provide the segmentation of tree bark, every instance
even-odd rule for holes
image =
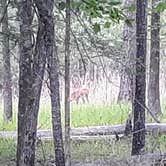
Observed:
[[[65,160],[63,144],[62,130],[61,121],[60,99],[59,85],[58,62],[57,49],[54,42],[55,38],[54,29],[54,21],[53,12],[54,2],[53,0],[49,0],[49,3],[45,2],[47,3],[41,2],[44,4],[40,6],[41,12],[45,5],[47,10],[48,16],[46,19],[47,27],[47,36],[46,49],[46,53],[48,57],[47,61],[48,65],[48,69],[50,85],[49,84],[51,100],[52,112],[52,122],[53,134],[55,157],[55,164],[58,166],[65,166]],[[43,1],[45,0],[40,0]]]
[[[19,95],[18,116],[18,128],[17,159],[17,166],[24,166],[29,164],[27,163],[34,165],[33,158],[34,152],[34,148],[31,153],[31,156],[29,156],[28,151],[29,151],[29,147],[25,147],[29,141],[29,139],[26,140],[27,136],[28,136],[29,132],[26,133],[26,128],[31,126],[28,126],[27,127],[28,113],[30,109],[29,103],[30,105],[30,101],[31,97],[33,99],[31,90],[32,88],[32,71],[31,67],[32,55],[32,31],[31,26],[33,18],[32,5],[32,1],[30,0],[31,1],[26,0],[28,1],[21,1],[18,5],[20,21],[20,35],[21,33],[20,41],[19,50],[20,48],[20,52],[19,71],[20,69],[19,78]],[[30,147],[33,143],[34,145],[34,140],[32,140],[32,144],[30,142]],[[30,125],[31,125],[31,118],[29,124]],[[28,155],[27,157],[25,156]]]
[[[133,106],[134,112],[134,123],[132,147],[132,155],[137,155],[141,154],[144,149],[145,143],[145,101],[146,81],[146,49],[147,29],[147,12],[146,14],[147,1],[145,0],[139,1],[141,0],[137,0],[136,19],[136,44],[137,48],[136,55],[136,67],[135,86],[135,94]]]
[[[136,15],[135,12],[128,12],[127,10],[126,14],[129,20],[131,20],[132,26],[127,25],[125,24],[123,32],[124,47],[125,55],[125,66],[126,67],[122,66],[122,71],[120,79],[120,88],[118,98],[118,103],[121,102],[126,102],[130,101],[133,102],[133,98],[134,88],[133,86],[134,82],[133,83],[135,72],[135,63],[136,45],[136,32],[135,15]],[[125,3],[125,7],[130,7],[133,5],[135,5],[135,1],[133,0],[126,0]],[[124,61],[123,62],[124,64]]]
[[[131,81],[128,74],[125,72],[124,71],[121,75],[120,80],[120,88],[119,92],[118,99],[117,103],[125,103],[131,101],[131,92],[130,94],[131,90]]]
[[[150,61],[149,83],[148,90],[148,106],[152,113],[157,116],[161,114],[160,96],[159,76],[160,64],[160,13],[159,13],[152,11],[151,18],[151,36]],[[156,1],[154,0],[152,0],[152,7],[155,7],[156,3]]]
[[[66,26],[65,43],[65,160],[66,166],[71,166],[71,150],[70,133],[70,100],[69,102],[70,94],[70,0],[66,0]]]
[[[45,44],[47,39],[47,34],[49,31],[48,26],[49,18],[47,6],[40,11],[40,1],[35,1],[38,11],[39,17],[39,22],[37,35],[36,42],[35,52],[33,56],[32,32],[33,10],[32,1],[28,0],[29,1],[21,1],[19,4],[19,13],[21,25],[20,26],[21,39],[20,44],[20,62],[19,67],[20,71],[19,80],[19,95],[18,118],[18,128],[17,161],[17,166],[34,166],[35,154],[35,147],[37,127],[37,121],[39,106],[42,82],[44,76],[44,72],[46,61],[46,55],[47,57],[46,50],[47,48]]]
[[[50,50],[51,51],[48,58],[48,70],[50,82],[50,94],[51,98],[52,114],[52,122],[53,132],[53,136],[55,151],[55,162],[57,166],[65,166],[65,160],[63,144],[62,130],[61,121],[60,101],[59,83],[59,79],[57,61],[57,49],[55,45],[55,55],[52,54],[54,53]],[[54,26],[52,21],[52,24],[50,28]],[[52,16],[52,20],[53,22],[53,18]],[[54,36],[53,33],[52,36]],[[51,31],[52,33],[52,30]]]
[[[10,60],[9,37],[8,17],[8,9],[7,5],[8,5],[6,0],[2,0],[1,2],[2,14],[2,26],[3,40],[2,44],[3,60],[3,90],[4,108],[4,113],[3,117],[4,121],[11,121],[12,119],[12,80],[11,69]]]

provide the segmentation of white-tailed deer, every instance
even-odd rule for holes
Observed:
[[[89,97],[88,99],[89,93],[89,89],[87,88],[81,87],[83,88],[77,88],[72,91],[70,97],[70,101],[76,101],[77,105],[79,102],[79,100],[81,97],[84,104],[86,100],[89,104]]]

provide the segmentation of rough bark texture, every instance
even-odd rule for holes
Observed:
[[[57,49],[54,42],[55,37],[54,30],[54,25],[53,10],[54,2],[53,0],[49,0],[49,3],[42,0],[40,1],[44,1],[38,5],[40,5],[39,7],[41,11],[41,15],[43,13],[43,17],[45,15],[44,13],[48,13],[48,17],[44,17],[47,19],[45,20],[47,27],[47,36],[46,49],[46,53],[48,56],[48,69],[50,84],[50,94],[51,98],[52,114],[52,120],[53,136],[55,151],[55,162],[56,166],[65,166],[65,161],[63,143],[62,131],[61,120],[60,101],[59,84],[58,64],[56,63],[58,62]],[[43,8],[45,8],[45,12],[41,10],[43,10]]]
[[[160,59],[160,13],[155,13],[157,12],[152,11],[151,20],[151,36],[150,61],[149,77],[148,94],[148,106],[152,113],[157,116],[161,114],[160,96],[159,83],[159,77]],[[153,7],[156,5],[156,1],[154,0],[152,0],[152,5]]]
[[[48,69],[50,81],[50,91],[51,99],[52,113],[52,117],[53,135],[55,151],[55,162],[57,166],[65,166],[65,160],[63,144],[62,132],[61,119],[60,102],[59,85],[59,80],[57,62],[57,52],[54,56],[50,51],[50,54],[48,58]],[[52,23],[51,27],[53,28],[53,22]],[[53,21],[53,17],[52,20]]]
[[[3,44],[2,48],[3,56],[3,90],[4,108],[4,117],[3,115],[4,121],[11,121],[12,119],[12,81],[10,59],[9,39],[9,33],[8,22],[8,18],[7,1],[6,0],[2,0],[1,2],[2,14],[2,26],[3,40],[2,44]]]
[[[133,126],[132,125],[132,114],[133,113],[129,114],[129,116],[127,120],[126,121],[125,128],[124,135],[128,136],[129,135],[132,133]]]
[[[146,48],[147,28],[147,16],[146,12],[147,2],[146,0],[137,0],[136,20],[136,44],[137,48],[136,57],[136,66],[135,95],[133,106],[134,110],[134,123],[132,149],[132,155],[137,155],[141,154],[144,149],[145,141],[145,101],[146,81]]]
[[[70,166],[71,164],[71,154],[70,135],[70,100],[69,102],[70,94],[70,0],[66,0],[66,26],[65,43],[65,160],[66,166]]]
[[[127,73],[125,72],[124,71],[121,75],[120,80],[120,89],[118,97],[118,103],[125,102],[123,103],[128,102],[131,100],[131,81]]]
[[[32,71],[31,67],[32,55],[32,41],[31,26],[33,18],[32,6],[31,5],[32,1],[26,1],[20,1],[19,6],[20,26],[21,39],[20,40],[20,54],[19,71],[20,69],[19,78],[19,96],[18,117],[18,134],[17,155],[17,166],[21,166],[28,165],[27,162],[27,157],[26,156],[29,150],[29,149],[25,147],[27,145],[28,141],[27,139],[25,143],[26,136],[28,135],[28,131],[26,134],[25,132],[28,115],[27,115],[29,111],[30,107],[29,105],[30,103],[30,98],[32,98],[31,90],[32,88],[32,75],[31,71]],[[33,151],[30,158],[29,153],[28,155],[28,161],[31,157],[29,165],[32,164],[33,166]],[[34,142],[32,139],[32,144],[34,144]],[[30,120],[29,124],[31,122],[31,118]]]
[[[44,75],[44,71],[46,60],[46,45],[45,45],[47,37],[48,29],[48,24],[46,21],[49,17],[45,11],[49,10],[44,8],[42,11],[38,8],[39,18],[39,22],[36,42],[36,46],[34,56],[32,50],[33,46],[32,39],[32,29],[31,27],[33,19],[32,1],[28,0],[26,1],[21,1],[19,4],[19,13],[21,25],[20,26],[21,39],[20,44],[20,62],[19,67],[20,71],[19,80],[19,97],[18,120],[18,133],[17,156],[17,166],[33,166],[35,158],[35,146],[37,126],[37,121],[39,106],[40,97],[43,77]],[[36,4],[40,3],[39,1],[35,1]]]
[[[118,97],[118,102],[124,102],[133,101],[133,91],[134,93],[133,81],[135,73],[135,63],[136,45],[135,47],[136,39],[136,33],[135,16],[135,12],[128,12],[127,10],[126,14],[129,20],[130,18],[132,25],[133,26],[129,26],[125,24],[123,32],[124,47],[125,55],[125,61],[123,61],[123,63],[126,62],[125,65],[125,67],[122,67],[122,71],[120,81],[120,89]],[[135,0],[125,0],[125,7],[129,7],[133,5],[135,5]]]

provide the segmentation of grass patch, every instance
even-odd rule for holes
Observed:
[[[98,140],[93,140],[84,142],[79,144],[74,142],[73,141],[72,148],[72,159],[74,160],[83,161],[87,161],[104,160],[108,160],[113,157],[119,158],[126,158],[130,156],[131,146],[131,142],[128,138],[127,140],[115,142],[117,141],[110,139],[106,138],[108,139]]]
[[[3,109],[1,105],[0,109],[0,131],[15,131],[16,130],[17,122],[17,114],[16,107],[17,109],[16,105],[12,106],[14,107],[13,114],[13,120],[10,122],[4,122],[3,119]]]
[[[1,137],[0,142],[0,159],[2,160],[3,158],[7,159],[11,159],[15,158],[16,148],[16,141],[12,139],[2,139]]]
[[[117,104],[114,104],[110,105],[72,105],[71,108],[71,126],[74,127],[95,126],[104,125],[108,125],[123,124],[126,120],[130,111],[131,111],[131,106],[126,104],[127,105],[123,104],[119,105]],[[38,129],[50,129],[52,124],[51,123],[51,109],[49,103],[42,103],[40,106],[39,116],[38,121]],[[17,129],[17,113],[16,109],[17,107],[15,105],[14,110],[13,116],[13,120],[12,122],[4,123],[3,120],[3,116],[2,109],[0,106],[0,130],[3,131],[3,130],[8,131],[13,131]],[[161,122],[166,122],[166,112],[164,111],[162,116],[161,118]],[[64,126],[64,112],[62,109],[62,123]],[[165,106],[161,107],[165,110]]]
[[[110,105],[105,106],[101,106],[91,105],[89,106],[75,106],[72,108],[71,117],[71,121],[72,127],[78,127],[89,126],[106,125],[117,124],[121,124],[125,122],[127,118],[130,111],[130,109],[129,105],[114,105],[108,106]]]
[[[126,121],[129,111],[130,113],[130,109],[129,105],[114,105],[108,106],[110,105],[105,106],[87,105],[73,105],[71,109],[71,126],[74,127],[92,126],[105,125],[118,124],[123,123]],[[51,112],[50,105],[46,104],[42,104],[40,107],[38,123],[38,128],[41,129],[50,129],[51,127]],[[0,112],[0,130],[3,131],[3,130],[8,131],[12,131],[16,130],[17,122],[17,114],[15,109],[13,118],[14,117],[12,122],[4,123],[3,120],[2,109]],[[62,110],[62,122],[64,125],[64,114]]]
[[[87,162],[91,161],[100,160],[108,160],[112,159],[121,160],[126,160],[131,154],[131,138],[127,138],[120,141],[115,141],[117,140],[109,139],[108,137],[102,140],[79,141],[72,141],[71,152],[71,157],[73,161]],[[36,161],[42,163],[44,164],[42,165],[46,165],[48,164],[45,164],[54,159],[54,146],[52,141],[43,141],[37,142],[36,149]],[[145,153],[164,153],[166,150],[166,136],[164,135],[147,135],[146,138],[146,142]],[[3,160],[3,162],[15,161],[16,151],[16,141],[9,139],[0,139],[0,164]]]

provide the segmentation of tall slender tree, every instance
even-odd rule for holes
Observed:
[[[63,143],[62,129],[61,120],[60,101],[59,82],[59,77],[57,61],[57,51],[55,51],[55,54],[53,54],[50,47],[50,51],[48,59],[48,71],[50,80],[50,94],[51,98],[52,114],[52,119],[53,137],[54,142],[55,160],[55,164],[58,166],[65,166],[65,159]],[[56,46],[55,49],[56,50]]]
[[[8,17],[8,4],[6,0],[2,0],[1,2],[2,14],[2,27],[3,41],[2,45],[3,59],[3,90],[4,108],[4,121],[8,121],[12,120],[12,79],[11,70],[10,57],[9,34]]]
[[[135,86],[135,94],[133,106],[134,112],[134,127],[133,132],[132,151],[132,155],[137,155],[141,154],[144,149],[145,143],[145,101],[146,81],[146,49],[147,29],[147,15],[146,11],[147,7],[147,1],[145,0],[137,0],[136,3],[137,8],[136,11],[136,67]]]
[[[151,36],[150,55],[150,61],[149,76],[148,95],[148,106],[152,113],[157,116],[161,114],[160,95],[159,81],[160,61],[160,13],[153,10],[152,9],[151,20]],[[152,0],[152,7],[154,7],[156,6],[156,2],[158,2],[160,1]]]
[[[66,25],[65,42],[65,158],[66,166],[70,166],[71,164],[70,142],[70,103],[69,99],[70,95],[70,0],[66,0]]]
[[[134,90],[133,86],[134,82],[133,83],[135,71],[134,69],[135,67],[135,63],[136,43],[136,32],[135,15],[135,11],[132,12],[128,10],[127,12],[126,10],[126,15],[131,22],[132,24],[132,26],[125,24],[123,32],[124,50],[126,55],[125,60],[126,61],[125,68],[123,65],[120,81],[120,88],[118,98],[118,102],[126,102],[130,101],[133,102],[133,96]],[[126,8],[130,8],[135,6],[135,0],[125,0],[125,6]]]
[[[49,74],[50,90],[51,101],[52,111],[52,119],[53,137],[54,142],[55,160],[55,164],[58,166],[65,166],[65,159],[63,143],[62,129],[61,120],[60,100],[59,83],[58,60],[57,49],[57,48],[54,41],[55,41],[54,22],[53,12],[54,2],[53,0],[49,0],[49,3],[48,3],[44,0],[39,0],[41,1],[39,4],[38,2],[38,9],[39,7],[44,18],[43,8],[47,9],[46,13],[47,11],[48,16],[45,21],[47,26],[47,39],[45,44],[46,48],[48,73]],[[42,2],[42,6],[41,3],[41,2]]]

